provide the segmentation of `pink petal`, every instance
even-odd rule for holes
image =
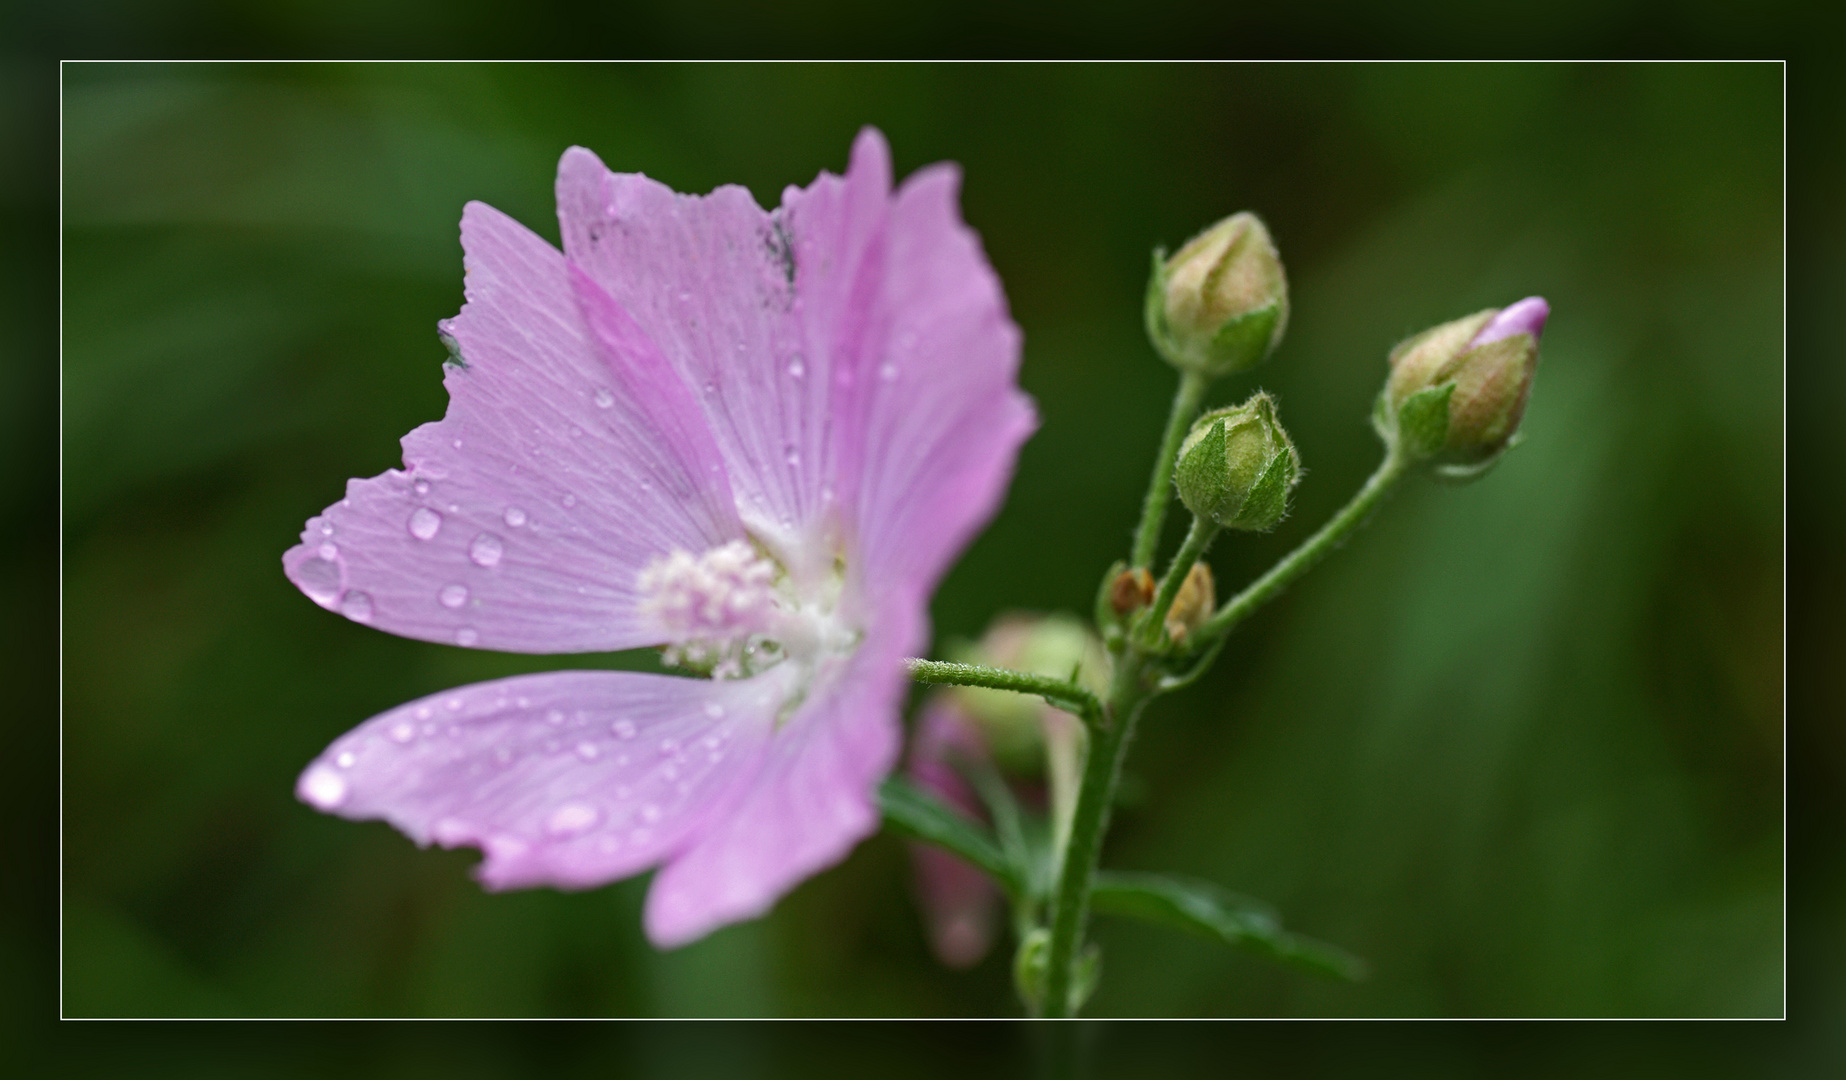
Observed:
[[[977,236],[961,222],[958,209],[959,170],[941,164],[917,172],[899,190],[891,214],[882,302],[891,319],[863,422],[866,433],[858,492],[857,518],[863,572],[870,582],[911,581],[928,589],[997,508],[1010,478],[1018,448],[1037,426],[1031,402],[1015,385],[1021,336],[1008,315],[1000,283],[982,253]]]
[[[283,556],[287,575],[319,604],[391,632],[426,640],[521,652],[606,651],[659,642],[659,636],[635,610],[636,577],[649,560],[678,547],[698,552],[742,535],[726,478],[696,405],[655,354],[636,341],[615,303],[584,281],[573,281],[565,258],[529,230],[484,204],[470,203],[463,218],[468,303],[446,326],[467,365],[444,373],[451,400],[445,419],[419,427],[403,439],[405,468],[349,483],[346,498],[307,523],[300,544]]]
[[[488,856],[476,873],[492,889],[543,885],[585,889],[631,875],[669,856],[749,789],[791,681],[776,671],[748,680],[716,681],[624,672],[580,671],[522,676],[458,688],[380,714],[334,742],[301,776],[297,795],[315,808],[355,820],[384,819],[422,845],[479,846]]]
[[[698,939],[718,926],[761,915],[801,880],[841,860],[861,840],[877,830],[880,820],[873,792],[895,761],[901,729],[896,716],[906,685],[900,661],[917,629],[912,614],[884,635],[870,635],[850,657],[832,659],[833,669],[819,672],[804,704],[777,732],[766,748],[764,765],[740,800],[722,815],[714,816],[693,845],[656,874],[643,915],[649,939],[664,948]]]
[[[1469,347],[1478,347],[1523,333],[1529,334],[1535,339],[1540,337],[1550,312],[1549,304],[1543,297],[1533,296],[1520,300],[1500,311],[1479,331],[1469,343]]]
[[[985,873],[957,856],[928,844],[912,843],[911,848],[919,901],[927,925],[932,949],[943,965],[963,969],[977,963],[991,948],[998,926],[1002,894]],[[906,768],[916,785],[975,818],[985,817],[979,798],[954,765],[958,758],[974,761],[987,760],[989,751],[971,720],[949,698],[937,696],[918,717]]]

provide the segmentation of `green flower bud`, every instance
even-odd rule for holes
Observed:
[[[1274,400],[1260,391],[1240,406],[1211,411],[1198,420],[1182,444],[1175,469],[1175,480],[1181,500],[1193,514],[1224,527],[1250,531],[1264,531],[1273,527],[1286,514],[1288,495],[1300,477],[1299,455],[1276,419]]]
[[[1273,352],[1282,339],[1288,316],[1287,285],[1278,254],[1265,225],[1253,214],[1244,211],[1222,220],[1190,241],[1169,260],[1156,249],[1145,310],[1148,333],[1157,351],[1174,366],[1212,378],[1252,368]]]
[[[1526,406],[1538,358],[1538,339],[1550,309],[1542,298],[1530,297],[1504,309],[1490,309],[1441,325],[1400,343],[1389,355],[1391,372],[1375,413],[1375,422],[1385,440],[1410,459],[1435,461],[1439,474],[1465,480],[1485,472],[1513,441]]]

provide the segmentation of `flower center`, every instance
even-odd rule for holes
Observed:
[[[666,641],[662,656],[667,664],[704,672],[716,678],[736,678],[756,674],[791,656],[810,661],[821,647],[837,642],[830,596],[812,598],[799,595],[781,566],[745,541],[735,540],[697,555],[678,549],[649,563],[638,576],[642,612],[656,619]]]

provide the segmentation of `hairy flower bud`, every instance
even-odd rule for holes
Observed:
[[[1299,454],[1276,419],[1274,400],[1260,391],[1240,406],[1211,411],[1196,421],[1180,449],[1174,477],[1181,500],[1194,515],[1228,528],[1258,532],[1272,528],[1286,514],[1288,495],[1300,477]]]
[[[1490,309],[1432,328],[1399,344],[1389,355],[1390,374],[1376,411],[1375,422],[1387,441],[1412,460],[1434,460],[1442,474],[1463,480],[1484,472],[1512,442],[1525,410],[1538,359],[1538,340],[1550,309],[1542,297],[1529,297],[1501,310]]]
[[[1173,365],[1212,378],[1252,368],[1266,358],[1281,342],[1288,316],[1287,286],[1280,259],[1266,227],[1254,214],[1243,212],[1224,219],[1187,243],[1169,260],[1157,249],[1146,302],[1146,326],[1155,348]]]

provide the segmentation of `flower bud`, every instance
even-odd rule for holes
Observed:
[[[954,658],[963,662],[997,666],[1057,678],[1069,678],[1075,671],[1079,683],[1096,692],[1106,691],[1110,665],[1101,643],[1079,619],[1065,614],[1033,615],[1014,613],[999,617],[978,643],[954,650]],[[1045,713],[1052,708],[1033,696],[995,689],[956,686],[946,692],[971,719],[998,763],[1015,772],[1035,772],[1042,766],[1046,749]]]
[[[1281,342],[1288,316],[1288,294],[1282,265],[1267,229],[1254,214],[1243,212],[1228,217],[1194,238],[1169,260],[1157,249],[1146,304],[1147,330],[1157,351],[1174,366],[1213,378],[1252,368],[1266,358]]]
[[[1164,624],[1169,640],[1176,643],[1183,642],[1188,635],[1202,626],[1214,612],[1216,601],[1214,580],[1209,565],[1202,560],[1193,564],[1178,590],[1164,620]]]
[[[1193,514],[1227,528],[1254,531],[1271,529],[1286,513],[1288,496],[1301,474],[1298,454],[1276,418],[1274,400],[1260,391],[1240,406],[1210,411],[1195,423],[1180,449],[1174,477],[1181,500]]]
[[[1538,359],[1538,340],[1550,309],[1542,297],[1529,297],[1501,310],[1490,309],[1432,328],[1401,343],[1389,353],[1390,374],[1376,413],[1380,433],[1402,453],[1415,460],[1434,459],[1442,473],[1460,479],[1481,474],[1511,443],[1524,413]]]

